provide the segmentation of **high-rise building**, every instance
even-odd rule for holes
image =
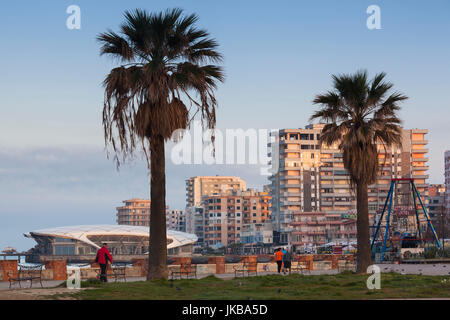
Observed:
[[[217,195],[223,192],[230,191],[246,190],[246,182],[242,179],[238,177],[230,176],[195,176],[197,177],[192,177],[186,180],[186,207],[190,207],[199,206],[202,201],[202,197],[208,195]]]
[[[445,207],[445,216],[447,223],[447,231],[449,231],[450,229],[450,150],[449,150],[445,152],[445,183],[444,203]],[[446,235],[446,239],[449,238],[449,232],[447,232]]]
[[[447,223],[445,207],[445,195],[446,189],[444,184],[431,184],[428,190],[427,205],[427,209],[435,229],[440,238],[446,235]]]
[[[186,232],[186,215],[184,210],[167,210],[166,215],[166,223],[167,229],[184,232]]]
[[[271,145],[271,152],[272,162],[278,164],[278,172],[270,177],[270,194],[272,198],[272,214],[274,226],[274,242],[278,244],[287,244],[292,230],[291,222],[295,214],[303,212],[318,211],[334,215],[341,215],[342,219],[356,218],[356,198],[350,184],[348,171],[344,168],[343,155],[337,144],[329,146],[321,146],[319,140],[324,124],[314,124],[301,129],[283,129],[276,133],[276,145]],[[402,131],[402,147],[378,145],[378,157],[380,168],[376,184],[368,186],[369,213],[372,220],[384,205],[392,178],[414,178],[418,190],[421,194],[423,200],[427,195],[428,189],[427,178],[428,162],[425,135],[428,130],[415,129]]]
[[[243,226],[247,224],[260,224],[270,220],[270,197],[267,192],[260,192],[250,189],[245,191],[225,191],[218,195],[208,195],[203,197],[202,204],[204,211],[204,243],[211,247],[219,244],[226,246],[235,243],[242,243],[241,234]]]
[[[188,233],[195,234],[198,238],[197,245],[204,246],[204,219],[205,221],[204,212],[204,208],[201,206],[197,207],[188,207],[186,211],[186,232]]]
[[[117,224],[122,225],[145,226],[150,226],[150,216],[151,200],[134,198],[132,199],[123,201],[124,205],[116,208],[117,212],[116,215],[117,219],[116,220]],[[167,228],[172,230],[185,231],[181,229],[185,227],[185,222],[184,211],[180,210],[173,210],[169,211],[169,207],[166,205],[166,222]]]
[[[150,200],[140,199],[135,198],[123,201],[124,205],[116,208],[117,210],[117,224],[122,225],[145,226],[149,226],[150,216]]]
[[[272,217],[274,232],[274,243],[283,244],[287,244],[289,235],[292,230],[291,223],[294,213],[304,211],[314,211],[319,209],[320,193],[319,181],[320,157],[320,151],[319,138],[323,125],[308,126],[304,129],[283,129],[278,132],[277,141],[278,145],[271,145],[271,152],[272,162],[278,163],[278,172],[270,177],[270,194],[272,198]]]

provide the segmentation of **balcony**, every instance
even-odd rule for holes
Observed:
[[[302,197],[303,195],[303,193],[299,193],[285,192],[285,194],[283,194],[279,197],[281,198],[292,197]]]
[[[411,152],[411,153],[415,154],[413,153],[428,153],[429,151],[429,149],[412,149]]]
[[[282,176],[281,175],[280,180],[301,180],[302,178],[302,176],[298,175],[288,175],[284,176]]]
[[[416,179],[428,179],[429,177],[429,175],[417,175],[413,174],[413,178]]]
[[[429,170],[429,166],[413,166],[413,170],[417,170],[424,171]]]
[[[338,150],[330,149],[323,149],[322,148],[321,153],[328,154],[339,153],[339,151]]]
[[[346,201],[335,201],[334,204],[336,206],[351,206],[352,204],[352,202]]]
[[[290,171],[297,170],[299,171],[303,169],[300,167],[287,167],[283,165],[285,164],[281,164],[280,169],[279,171],[283,172],[284,171]]]
[[[424,145],[428,144],[429,141],[427,140],[412,140],[411,144],[412,143],[414,145]]]
[[[300,206],[303,204],[299,201],[284,201],[286,202],[281,202],[280,205],[283,206]]]
[[[282,184],[284,185],[280,185],[281,190],[282,189],[291,188],[302,188],[302,184]]]
[[[280,150],[280,154],[291,153],[302,153],[300,152],[304,151],[306,150],[302,150],[298,148],[294,148],[296,149],[284,149]]]

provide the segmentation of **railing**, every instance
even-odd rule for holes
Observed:
[[[20,263],[21,259],[21,257],[25,257],[31,255],[27,253],[16,253],[14,254],[0,254],[0,258],[3,257],[3,260],[7,260],[7,257],[17,257],[17,259]]]

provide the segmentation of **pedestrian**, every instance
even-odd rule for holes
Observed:
[[[283,273],[286,274],[286,269],[289,269],[289,274],[291,273],[291,269],[292,253],[289,251],[287,249],[285,254],[283,254]]]
[[[96,259],[95,260],[100,266],[101,272],[100,277],[100,281],[105,282],[107,282],[107,267],[108,261],[112,264],[113,260],[111,255],[108,249],[107,248],[107,244],[103,242],[103,246],[97,251]]]
[[[284,256],[287,252],[287,250],[285,246],[282,250],[283,256],[284,257]],[[282,270],[284,274],[285,272],[284,267],[284,263],[282,265]],[[284,258],[283,259],[284,262]]]
[[[278,248],[275,253],[275,258],[276,260],[278,273],[282,272],[281,271],[282,264],[283,262],[282,260],[283,254],[281,250],[281,248]]]

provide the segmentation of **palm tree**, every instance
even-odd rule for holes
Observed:
[[[401,122],[396,113],[400,109],[399,103],[409,97],[397,92],[387,95],[394,84],[384,82],[385,73],[378,73],[370,82],[366,71],[359,71],[352,75],[332,75],[334,90],[316,96],[313,102],[323,107],[311,116],[310,120],[319,119],[326,123],[320,137],[321,144],[330,145],[337,143],[343,154],[344,167],[348,170],[352,187],[356,189],[357,209],[357,273],[364,273],[371,262],[368,204],[368,186],[376,182],[377,174],[379,165],[377,144],[385,148],[390,145],[401,146]]]
[[[182,9],[173,9],[158,13],[149,13],[139,8],[131,12],[126,11],[124,15],[125,21],[120,28],[120,34],[109,30],[99,35],[97,39],[101,44],[101,55],[106,54],[115,59],[120,65],[109,72],[104,81],[105,93],[103,112],[103,125],[106,146],[111,145],[115,153],[114,157],[118,169],[121,163],[135,154],[136,148],[144,152],[151,175],[150,192],[151,203],[149,253],[149,270],[147,279],[168,278],[167,258],[165,184],[165,143],[177,129],[185,129],[197,113],[201,114],[202,123],[209,128],[214,129],[216,121],[216,101],[214,93],[218,82],[222,82],[224,78],[222,67],[213,64],[222,61],[222,55],[217,51],[218,43],[209,37],[209,32],[195,27],[198,17],[194,14],[184,16]]]

